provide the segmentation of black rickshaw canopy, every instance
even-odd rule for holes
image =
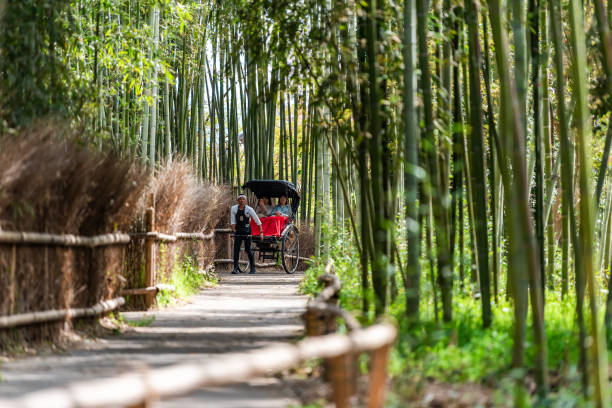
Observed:
[[[282,180],[250,180],[243,185],[243,188],[246,188],[252,191],[258,199],[262,197],[277,198],[286,195],[290,203],[293,214],[295,215],[299,206],[300,196],[294,184],[288,181]]]

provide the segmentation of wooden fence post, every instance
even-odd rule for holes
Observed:
[[[333,400],[336,408],[348,408],[356,405],[356,355],[348,353],[337,357],[330,358],[326,360],[326,375],[331,382],[332,386]]]
[[[306,312],[302,316],[305,323],[305,327],[307,336],[319,336],[324,334],[321,314],[313,311],[307,308]]]
[[[147,237],[145,240],[145,287],[151,287],[155,285],[156,265],[155,238],[151,237]],[[155,212],[154,207],[147,208],[145,220],[147,232],[155,232],[155,224],[154,220]],[[147,308],[155,304],[155,293],[150,293],[145,295],[145,300]]]
[[[9,284],[8,309],[7,313],[10,315],[17,313],[15,309],[15,302],[17,289],[16,278],[17,256],[17,249],[16,245],[12,245],[11,253]],[[45,280],[45,286],[47,283]]]
[[[334,403],[337,408],[347,408],[356,406],[357,374],[357,355],[349,353],[336,357],[324,360],[324,377],[331,382]],[[323,326],[322,330],[324,334],[328,334],[335,333],[338,329],[337,317],[329,313],[319,313],[319,320]],[[337,291],[326,303],[337,306],[339,302],[340,291]],[[329,279],[321,279],[325,287],[329,287],[333,284],[333,280]]]
[[[336,317],[327,313],[323,313],[321,318],[323,321],[324,330],[323,328],[323,334],[328,334],[336,332],[338,328]],[[338,305],[339,301],[340,293],[340,289],[326,302],[329,304]],[[329,276],[324,275],[318,279],[323,283],[325,288],[333,285],[333,280],[325,277]]]
[[[325,288],[316,298],[310,300],[307,306],[306,311],[302,316],[305,322],[307,336],[319,336],[334,333],[338,330],[337,317],[343,317],[349,330],[360,329],[360,324],[349,315],[344,315],[338,305],[339,301],[341,284],[334,273],[333,262],[329,262],[326,268],[325,273],[318,278],[319,282],[323,283]],[[335,407],[346,408],[356,406],[358,402],[357,389],[358,359],[359,355],[349,350],[344,354],[323,360],[323,378],[331,383]]]
[[[375,350],[371,354],[370,380],[369,389],[369,395],[368,408],[383,408],[384,406],[386,394],[386,386],[388,362],[391,345],[387,345]]]
[[[227,234],[226,239],[227,259],[233,259],[233,252],[231,236],[232,235],[231,231]]]
[[[149,403],[150,402],[146,400],[139,403],[132,405],[130,405],[126,408],[148,408],[152,405]]]

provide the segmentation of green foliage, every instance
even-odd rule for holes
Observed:
[[[405,298],[401,286],[397,298],[390,304],[389,313],[399,324],[399,339],[391,354],[389,370],[394,384],[390,401],[396,400],[398,404],[392,406],[404,406],[406,399],[414,397],[415,384],[418,390],[430,382],[461,384],[481,384],[495,391],[492,399],[499,402],[496,406],[520,406],[519,400],[525,396],[525,406],[531,406],[532,398],[517,382],[533,377],[533,373],[511,368],[512,331],[514,318],[512,304],[503,298],[493,308],[493,324],[489,329],[483,329],[480,309],[481,303],[478,297],[462,292],[456,284],[453,305],[455,313],[453,321],[447,324],[434,320],[431,283],[427,272],[428,266],[423,263],[421,308],[423,318],[419,323],[410,325],[405,318]],[[547,323],[548,365],[555,380],[558,391],[552,393],[548,399],[552,406],[585,406],[580,395],[579,379],[577,371],[578,351],[576,347],[577,329],[575,323],[575,303],[571,296],[563,300],[553,291],[547,291],[545,318]],[[334,260],[335,270],[342,282],[340,301],[342,307],[357,313],[361,312],[362,297],[358,256],[349,233],[339,228],[325,226],[328,237],[328,258],[316,259],[306,273],[300,289],[304,293],[314,295],[321,290],[316,278],[324,272],[326,261],[330,258]],[[533,332],[529,328],[526,340],[526,366],[532,366],[534,361]],[[398,222],[399,236],[405,226]],[[373,315],[371,310],[366,320],[371,322]],[[406,252],[402,242],[400,253]],[[396,277],[401,280],[399,272]]]
[[[442,324],[431,321],[424,321],[414,327],[409,327],[403,323],[400,327],[400,338],[394,354],[391,370],[394,375],[401,375],[407,372],[422,378],[434,378],[440,381],[461,382],[498,381],[511,374],[510,366],[511,360],[509,352],[512,346],[512,335],[513,317],[511,305],[504,302],[494,308],[494,322],[490,329],[483,329],[479,311],[480,305],[478,299],[465,296],[457,296],[455,305],[456,317],[453,322]],[[573,305],[569,302],[562,302],[550,298],[547,303],[546,314],[549,354],[549,366],[557,370],[570,368],[577,360],[577,353],[574,346],[575,338]],[[530,331],[527,337],[527,358],[530,365],[533,360],[533,340]],[[401,323],[403,308],[399,307],[394,312]]]
[[[147,327],[151,325],[155,320],[155,315],[145,315],[141,318],[137,320],[132,320],[124,318],[126,317],[121,313],[118,312],[110,315],[111,319],[115,320],[116,323],[126,324],[133,327]]]
[[[165,291],[158,292],[156,300],[159,306],[166,307],[176,303],[176,301],[184,299],[197,293],[199,289],[203,286],[205,282],[214,285],[218,284],[218,280],[213,274],[205,275],[199,272],[198,265],[191,257],[185,256],[181,262],[175,262],[168,281],[163,283],[173,285],[176,289],[173,293]]]
[[[306,405],[301,405],[297,406],[293,405],[290,405],[289,408],[323,408],[327,406],[328,405],[324,402],[317,402],[313,403],[310,403]]]
[[[333,259],[335,270],[342,282],[343,289],[340,296],[340,305],[347,310],[360,310],[362,301],[361,282],[361,274],[357,264],[359,264],[358,255],[349,231],[348,231],[328,225],[322,225],[323,230],[322,235],[326,236],[326,258],[315,259],[310,268],[306,271],[305,276],[300,285],[301,292],[305,294],[314,295],[320,291],[320,286],[317,279],[324,271],[328,259]],[[373,293],[368,292],[369,299],[371,305],[373,300]]]
[[[60,0],[25,0],[6,2],[3,8],[3,15],[0,15],[0,128],[26,125],[37,118],[52,115],[67,116],[69,112],[77,113],[82,102],[81,87],[72,77],[66,58],[68,47],[68,36],[72,28],[66,14],[67,2]]]

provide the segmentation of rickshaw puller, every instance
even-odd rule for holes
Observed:
[[[243,193],[238,196],[238,204],[231,207],[230,217],[231,227],[235,234],[233,258],[234,267],[231,274],[239,274],[239,256],[241,244],[244,241],[247,254],[251,265],[250,274],[256,273],[254,256],[251,249],[252,243],[250,220],[253,219],[260,229],[260,238],[263,239],[263,231],[262,224],[256,213],[252,207],[246,205],[247,198]]]

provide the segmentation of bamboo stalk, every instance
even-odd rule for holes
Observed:
[[[149,163],[152,169],[155,167],[157,150],[156,142],[158,109],[158,72],[157,51],[159,44],[159,24],[160,14],[158,6],[154,4],[151,15],[153,43],[150,56],[153,61],[153,69],[151,81],[151,93],[152,103],[149,109],[150,115],[149,128],[144,130],[144,132],[149,132],[149,147],[148,151],[149,157]]]
[[[525,284],[526,278],[530,275],[535,279],[539,278],[538,262],[528,204],[528,191],[524,150],[525,144],[524,119],[520,95],[517,98],[517,86],[512,80],[506,58],[509,54],[509,45],[499,0],[488,0],[490,21],[496,50],[495,54],[500,82],[500,97],[501,104],[500,123],[502,146],[500,168],[504,182],[505,203],[509,214],[508,230],[509,236],[509,250],[512,255],[509,282],[514,282],[515,314],[515,324],[513,350],[513,366],[518,367],[524,366],[524,349],[527,308],[527,288]],[[537,344],[545,345],[544,327],[540,326],[542,322],[541,291],[536,291],[534,312],[534,332]],[[546,358],[541,358],[543,353],[538,353],[538,360],[546,362]]]
[[[156,261],[155,240],[148,238],[145,242],[145,284],[150,287],[155,285],[156,275]],[[154,207],[151,207],[146,210],[145,219],[146,227],[149,233],[153,233],[155,229],[155,211]],[[148,308],[155,303],[155,296],[150,293],[146,295],[146,304]],[[154,202],[154,198],[150,201]]]
[[[563,28],[561,23],[562,7],[561,0],[550,0],[549,5],[549,17],[554,49],[554,60],[556,71],[556,91],[559,95],[557,99],[557,115],[559,119],[559,132],[561,159],[561,182],[563,202],[562,210],[564,226],[564,232],[562,277],[563,281],[562,294],[567,293],[568,275],[567,267],[569,258],[569,243],[571,239],[574,251],[574,265],[576,280],[576,308],[579,331],[579,344],[584,346],[586,339],[583,311],[584,295],[584,281],[582,269],[582,248],[578,241],[578,236],[574,206],[573,161],[571,150],[569,126],[570,122],[569,117],[573,109],[567,109],[565,102],[566,82],[564,63]],[[583,392],[586,397],[588,390],[589,376],[586,358],[586,351],[584,347],[579,347],[579,363],[581,374]]]
[[[578,158],[580,165],[579,178],[580,196],[580,245],[582,249],[581,267],[584,280],[590,288],[588,299],[591,316],[591,331],[592,343],[591,347],[592,357],[594,392],[593,398],[597,407],[607,407],[609,399],[608,390],[608,374],[607,351],[604,340],[604,334],[601,329],[598,317],[598,288],[595,273],[597,269],[595,257],[595,202],[592,198],[591,177],[591,127],[588,104],[588,82],[586,72],[587,68],[586,43],[584,28],[584,16],[582,6],[577,0],[570,0],[569,12],[571,33],[570,38],[574,52],[572,56],[572,65],[574,96],[576,100],[576,137]],[[581,344],[580,347],[587,347],[587,344]]]
[[[470,172],[472,185],[471,196],[474,208],[474,217],[473,222],[477,265],[479,276],[482,306],[482,315],[483,327],[489,327],[492,322],[492,317],[490,297],[490,277],[488,251],[489,253],[487,226],[486,185],[486,171],[485,152],[483,134],[482,96],[481,91],[480,72],[482,63],[481,57],[479,33],[477,29],[479,12],[477,3],[472,0],[467,0],[466,5],[466,24],[468,28],[468,44],[470,52],[469,64],[470,68],[469,72],[470,108],[470,123],[471,127],[470,138],[471,143],[470,156]]]

